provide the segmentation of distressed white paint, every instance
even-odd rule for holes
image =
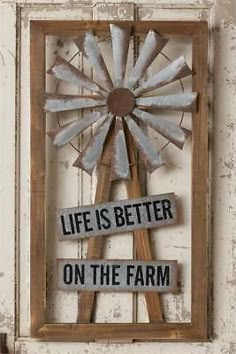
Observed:
[[[14,329],[15,325],[14,313],[15,307],[14,280],[15,248],[14,250],[15,238],[15,172],[14,174],[15,166],[15,91],[16,87],[15,76],[16,43],[15,28],[15,5],[6,5],[0,4],[1,33],[0,34],[0,140],[1,144],[0,161],[0,257],[0,271],[1,275],[0,280],[0,332],[7,333],[9,347],[13,350]]]
[[[106,354],[113,352],[117,354],[131,353],[140,354],[159,353],[168,354],[173,352],[177,354],[232,354],[236,352],[235,280],[235,226],[235,166],[234,162],[235,150],[235,104],[236,22],[233,10],[234,0],[160,0],[149,3],[139,0],[137,13],[141,19],[211,19],[211,27],[216,19],[217,29],[215,40],[215,98],[214,135],[213,183],[212,190],[213,197],[214,237],[213,260],[214,284],[214,336],[212,343],[177,344],[165,343],[122,344],[76,343],[42,343],[25,338],[18,339],[16,346],[18,353],[31,354],[49,353],[92,354],[98,353]],[[21,113],[21,137],[22,141],[21,166],[21,190],[22,196],[20,214],[20,222],[21,240],[20,244],[21,260],[21,286],[24,303],[20,304],[21,325],[22,335],[27,336],[29,327],[28,308],[28,251],[29,224],[28,163],[28,108],[24,108],[28,103],[28,82],[29,53],[27,47],[27,29],[29,16],[37,18],[77,18],[80,14],[81,5],[74,1],[58,0],[2,0],[0,7],[0,19],[1,25],[0,42],[14,50],[15,31],[14,26],[14,8],[11,4],[28,4],[22,14],[22,50],[24,61],[22,66],[25,82],[22,86],[25,96]],[[10,211],[0,219],[1,231],[0,262],[1,267],[0,272],[9,274],[9,279],[0,276],[0,310],[10,314],[11,328],[9,333],[12,340],[14,322],[12,318],[14,310],[13,283],[14,233],[12,223],[6,224],[5,220],[14,220],[14,147],[14,106],[12,102],[14,95],[14,63],[6,51],[4,57],[10,70],[10,77],[4,89],[5,95],[0,96],[1,109],[0,130],[2,146],[8,146],[7,152],[11,158],[7,162],[4,154],[0,153],[1,169],[1,182],[4,181],[5,187],[1,194],[5,209]],[[102,14],[104,20],[109,15],[124,18],[127,10],[124,6],[120,6],[118,12],[114,5],[106,6],[107,1],[95,6],[92,12]],[[175,192],[180,195],[184,205],[189,208],[188,198],[184,199],[178,187],[183,161],[189,165],[190,161],[186,160],[191,146],[188,146],[184,158],[173,149],[174,155],[179,156],[177,174],[171,185],[175,187]],[[189,247],[181,237],[172,252],[182,259],[188,259]],[[84,191],[80,186],[78,192],[83,205],[92,202],[95,183]],[[106,311],[100,311],[99,316],[119,316],[121,310],[111,309],[111,315],[106,307],[111,298],[106,298],[100,303]],[[169,245],[161,245],[162,234],[156,235],[159,254],[170,249]],[[182,298],[176,305],[181,316],[189,300]],[[80,181],[89,185],[90,178],[85,174],[79,174]],[[174,298],[170,309],[166,309],[172,320],[174,316]],[[88,4],[87,10],[82,15],[91,19],[91,8]],[[150,187],[158,193],[155,186],[155,178],[150,180]],[[109,240],[106,249],[108,256],[112,257]],[[119,239],[115,239],[111,248],[120,246]],[[8,112],[8,120],[2,120],[2,112]],[[67,158],[65,150],[60,160],[66,162]],[[3,41],[5,31],[8,35],[7,45]],[[120,255],[125,257],[127,252],[124,247]],[[5,69],[0,65],[0,78]],[[183,278],[189,279],[189,271]],[[7,48],[1,46],[1,53]],[[209,147],[213,150],[212,140]],[[167,156],[173,156],[172,150]],[[142,311],[145,316],[145,305]],[[48,4],[46,9],[42,3]],[[2,267],[2,259],[6,260]],[[0,87],[4,85],[1,80]]]

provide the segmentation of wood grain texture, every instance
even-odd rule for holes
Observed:
[[[96,193],[95,198],[95,203],[99,203],[109,201],[111,188],[112,183],[110,178],[111,170],[111,151],[110,147],[114,138],[114,123],[111,129],[105,142],[102,158],[98,170],[98,177]],[[78,315],[77,322],[82,323],[88,323],[92,321],[93,308],[95,297],[95,292],[91,291],[84,291],[80,293],[79,304],[79,311]],[[87,259],[98,259],[102,257],[103,241],[102,237],[91,237],[88,241]]]
[[[130,25],[132,26],[132,30],[131,34],[139,35],[143,34],[147,34],[150,28],[161,33],[165,35],[190,35],[197,34],[201,29],[202,25],[205,21],[137,21],[72,21],[62,21],[60,20],[56,21],[34,21],[36,25],[38,25],[46,35],[71,36],[78,36],[78,34],[86,32],[88,30],[92,30],[96,33],[101,34],[108,34],[110,22],[121,26]]]
[[[46,341],[82,341],[111,340],[120,340],[120,339],[140,341],[151,341],[155,340],[162,341],[201,341],[202,338],[200,337],[191,324],[183,323],[162,323],[148,324],[150,323],[128,324],[110,324],[108,323],[104,324],[98,323],[100,324],[47,324],[40,329],[39,334],[40,339]]]
[[[95,296],[94,292],[82,292],[80,301],[81,311],[78,319],[81,324],[45,324],[46,275],[45,234],[45,117],[43,110],[43,103],[45,88],[45,34],[71,36],[92,28],[99,34],[106,33],[110,22],[85,21],[32,21],[31,26],[31,297],[31,335],[49,341],[77,341],[127,339],[132,340],[197,341],[207,341],[208,337],[207,317],[208,279],[207,229],[208,157],[207,88],[207,22],[200,22],[155,21],[150,25],[150,21],[132,22],[135,34],[145,34],[151,27],[164,35],[177,34],[192,36],[193,42],[193,69],[195,73],[193,80],[193,90],[199,93],[198,112],[193,115],[192,191],[192,323],[183,323],[115,324],[90,324]],[[105,152],[99,170],[99,179],[95,202],[108,201],[110,196],[110,161],[111,157],[108,141],[114,136],[110,133],[105,148]],[[147,260],[151,258],[151,249],[147,233],[139,230],[135,234],[135,241],[138,258]],[[159,298],[146,298],[151,323],[161,321],[161,312]],[[89,239],[88,258],[101,258],[102,254],[103,242],[102,237]],[[140,185],[131,182],[127,187],[129,191],[129,198],[140,192]],[[134,161],[131,167],[132,175],[136,181],[137,168]]]
[[[45,116],[43,110],[43,104],[45,88],[45,37],[41,30],[33,24],[31,26],[30,44],[31,66],[31,78],[30,82],[31,88],[31,210],[30,214],[31,218],[31,222],[30,267],[31,271],[30,278],[31,290],[30,295],[31,317],[31,336],[36,335],[38,330],[45,322],[45,309],[46,287],[46,264],[45,241],[45,145],[46,123]]]
[[[141,191],[138,172],[137,163],[137,156],[135,146],[131,135],[128,129],[126,129],[126,139],[129,158],[131,174],[131,180],[126,183],[128,195],[129,198],[141,197]],[[135,246],[136,250],[137,258],[141,260],[152,260],[152,254],[149,237],[149,231],[144,229],[136,230],[133,232],[135,240]],[[161,307],[159,293],[145,293],[145,298],[150,322],[156,322],[163,321],[163,317]]]
[[[193,71],[197,73],[193,78],[193,90],[199,92],[198,107],[198,112],[193,114],[193,130],[192,175],[192,323],[203,340],[208,339],[208,245],[208,117],[208,102],[207,89],[208,83],[207,79],[208,75],[208,29],[206,24],[202,24],[201,28],[198,33],[193,36],[193,45],[192,49],[193,53]]]

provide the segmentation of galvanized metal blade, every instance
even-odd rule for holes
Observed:
[[[187,138],[191,133],[190,131],[175,124],[171,122],[153,115],[147,112],[138,109],[134,109],[133,114],[142,122],[150,126],[151,127],[161,135],[167,139],[176,146],[180,149],[182,149]]]
[[[83,38],[79,38],[74,40],[75,43],[79,49],[85,56],[95,71],[97,76],[98,80],[100,80],[103,86],[109,91],[113,89],[113,84],[109,74],[108,70],[101,53],[95,37],[91,31],[87,31],[89,32],[86,32]]]
[[[196,106],[197,98],[198,94],[195,92],[191,92],[193,93],[186,93],[169,95],[161,96],[145,97],[141,97],[136,99],[136,105],[143,108],[150,109],[154,109],[156,108],[161,109],[165,109],[181,111],[188,112],[195,112],[196,110]]]
[[[80,168],[84,170],[89,174],[91,175],[97,163],[100,159],[102,154],[104,143],[106,138],[113,119],[113,118],[114,117],[109,115],[100,127],[96,133],[83,151],[73,165],[74,166]]]
[[[123,126],[122,118],[120,117],[116,117],[115,131],[114,144],[114,155],[112,161],[112,169],[111,178],[112,180],[123,179],[130,180],[130,176],[129,161],[126,144],[126,141]]]
[[[188,66],[183,56],[181,56],[175,60],[155,75],[146,81],[138,88],[134,91],[135,96],[139,96],[144,93],[147,92],[151,91],[183,78],[192,74],[191,70]]]
[[[92,80],[83,73],[61,57],[57,56],[56,60],[52,66],[48,71],[49,74],[53,74],[54,75],[59,79],[77,86],[82,87],[105,97],[106,97],[108,93],[98,84]]]
[[[132,136],[136,144],[138,149],[147,169],[150,173],[154,171],[156,169],[164,165],[164,163],[160,154],[155,151],[153,147],[150,143],[148,138],[143,132],[133,119],[129,116],[127,116],[124,118],[126,122]]]
[[[112,43],[113,56],[114,68],[115,82],[115,86],[118,87],[123,85],[124,77],[125,77],[126,65],[128,53],[130,38],[131,27],[129,26],[122,26],[122,27],[114,24],[110,24],[111,39]]]
[[[137,82],[145,73],[147,69],[150,65],[166,44],[168,41],[168,39],[163,37],[154,31],[150,30],[147,35],[142,48],[140,52],[139,56],[135,65],[131,72],[131,73],[125,85],[126,86],[131,89]]]
[[[95,96],[88,96],[66,95],[55,95],[47,94],[47,97],[45,101],[45,105],[44,108],[46,112],[55,112],[68,111],[77,109],[90,108],[102,106],[106,106],[106,100],[103,99],[103,97]]]
[[[53,131],[51,131],[47,134],[53,139],[53,144],[58,147],[64,146],[64,145],[68,143],[75,137],[80,134],[92,124],[106,115],[104,113],[98,112],[94,112],[86,116],[81,119],[74,121],[68,124]]]

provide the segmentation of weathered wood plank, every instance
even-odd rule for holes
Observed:
[[[123,25],[133,25],[132,34],[139,35],[147,33],[147,29],[150,29],[150,27],[154,30],[162,34],[169,35],[190,35],[197,34],[201,28],[203,21],[150,21],[129,21],[65,21],[61,20],[57,21],[40,21],[34,21],[41,27],[45,34],[49,34],[59,36],[77,36],[84,33],[88,30],[92,30],[96,33],[103,34],[107,34],[109,30],[110,23],[118,24]]]
[[[126,128],[126,138],[128,150],[130,164],[131,174],[131,180],[126,183],[128,195],[131,198],[137,197],[141,196],[141,188],[139,180],[138,170],[137,165],[137,153],[130,132]],[[142,229],[140,230],[135,230],[134,232],[135,246],[138,259],[143,260],[152,260],[152,255],[150,243],[148,230]],[[163,321],[160,299],[158,293],[146,293],[145,296],[146,303],[150,322],[156,322]]]
[[[114,135],[114,125],[108,134],[107,140],[106,140],[100,165],[99,164],[97,186],[95,198],[95,203],[100,203],[109,200],[110,196],[111,186],[112,185],[110,176],[111,172],[111,152],[110,145],[113,139]],[[79,311],[78,315],[77,322],[82,323],[89,323],[92,319],[93,306],[95,297],[95,293],[92,291],[84,291],[80,293],[79,306]],[[92,237],[88,239],[87,258],[92,259],[97,259],[101,258],[102,254],[103,242],[103,238]]]
[[[206,24],[203,24],[199,33],[193,36],[193,70],[198,74],[193,77],[193,90],[199,92],[198,107],[198,111],[193,114],[193,146],[192,159],[193,163],[192,168],[192,322],[196,329],[203,339],[208,338],[208,254],[208,161],[208,97],[207,93],[208,59],[208,29]]]
[[[45,309],[46,287],[46,264],[45,241],[45,151],[46,120],[44,118],[43,106],[45,87],[45,37],[40,28],[36,25],[31,23],[30,46],[30,50],[31,60],[30,64],[31,76],[31,163],[31,210],[30,214],[31,220],[31,238],[30,261],[31,277],[30,281],[31,287],[30,299],[31,313],[31,335],[35,336],[38,330],[45,322]],[[38,259],[40,259],[40,271],[35,277],[35,269],[38,269]]]
[[[126,339],[134,339],[138,341],[151,340],[160,339],[158,340],[177,341],[185,341],[188,337],[187,341],[199,341],[201,338],[198,333],[194,331],[190,323],[156,323],[151,324],[147,323],[131,324],[132,323],[124,324],[114,324],[106,323],[104,324],[47,324],[40,330],[39,335],[43,340],[68,341],[89,341],[107,339],[105,340]]]

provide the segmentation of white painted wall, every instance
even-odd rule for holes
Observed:
[[[134,4],[116,1],[120,5],[112,5],[107,1],[95,4],[88,2],[82,4],[77,1],[54,0],[2,0],[0,4],[0,140],[1,144],[0,165],[0,332],[7,332],[10,351],[14,354],[14,331],[17,335],[15,347],[17,353],[40,354],[81,353],[85,354],[106,353],[124,354],[128,352],[140,354],[152,353],[201,354],[236,353],[236,281],[235,200],[235,136],[236,56],[236,0],[199,0],[163,0],[152,2],[141,0]],[[132,19],[135,17],[141,20],[175,19],[180,20],[209,20],[210,36],[209,76],[214,92],[209,94],[210,110],[210,151],[212,155],[211,187],[212,191],[212,233],[213,313],[213,330],[212,341],[208,343],[140,343],[136,344],[80,343],[41,343],[29,338],[29,156],[29,19]],[[88,179],[85,174],[77,174],[66,164],[72,159],[71,152],[66,149],[58,153],[50,149],[49,158],[56,166],[51,173],[57,173],[60,183],[71,181],[78,186],[77,196],[68,189],[67,198],[55,191],[49,204],[49,214],[62,203],[64,208],[71,205],[79,200],[81,204],[91,203],[94,192],[95,181]],[[104,295],[100,297],[100,309],[97,314],[98,320],[131,321],[132,308],[130,295],[116,295],[113,305],[111,295]],[[66,296],[58,293],[54,300],[49,303],[49,318],[58,321],[73,320],[73,307],[77,301],[75,295]],[[189,245],[184,238],[179,238],[175,244],[181,248],[172,249],[166,241],[161,241],[158,233],[158,251],[169,257],[175,255],[188,262]],[[190,294],[188,285],[179,302],[169,301],[170,307],[168,315],[175,320],[175,316],[179,316],[180,320],[189,319],[189,304]],[[127,236],[129,247],[120,239],[111,238],[108,243],[107,256],[113,258],[111,248],[119,249],[119,257],[132,257],[132,238]],[[56,246],[56,254],[61,256],[68,255],[84,254],[86,247],[79,244],[77,248],[70,244],[61,247],[54,238],[52,249]],[[183,156],[178,154],[178,166],[182,167],[184,173],[189,171],[190,146],[187,146]],[[189,188],[180,188],[181,175],[174,173],[175,180],[174,191],[185,196],[189,195]],[[148,180],[149,193],[154,194],[156,179],[161,176],[157,175]],[[20,81],[17,93],[18,104],[15,110],[16,79]],[[161,186],[168,190],[171,186],[171,177]],[[140,318],[145,320],[145,306],[141,305]],[[117,197],[125,197],[123,188],[119,187]],[[184,229],[178,232],[189,233],[188,222],[185,222]],[[48,185],[50,190],[53,180],[53,174]],[[84,192],[80,185],[85,185],[88,192]],[[185,221],[190,219],[186,209]],[[139,296],[138,302],[143,305],[143,299]],[[16,45],[18,45],[18,56],[16,61]],[[54,226],[49,226],[50,235]],[[178,51],[177,44],[172,51]],[[15,279],[18,285],[15,293]],[[185,280],[190,274],[187,270]],[[63,305],[63,311],[58,310]]]

